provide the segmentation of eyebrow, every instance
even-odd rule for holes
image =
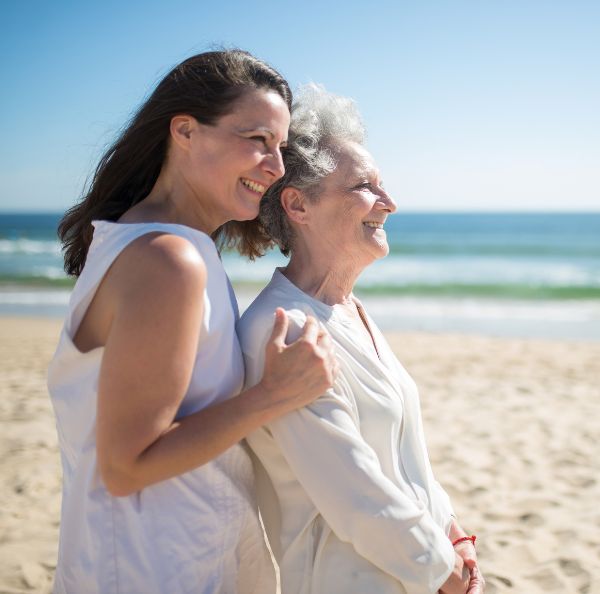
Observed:
[[[363,183],[363,181],[368,181],[371,179],[371,175],[378,179],[375,186],[382,188],[384,187],[384,183],[378,171],[372,169],[366,170],[361,168],[360,172],[353,171],[348,177],[349,183],[352,186],[357,183]]]
[[[252,126],[252,127],[241,129],[241,132],[262,131],[261,132],[267,133],[271,138],[275,138],[275,134],[274,133],[270,128],[263,126]]]
[[[275,135],[271,129],[267,127],[263,126],[254,126],[242,129],[238,132],[245,133],[257,131],[263,132],[269,135],[273,140],[275,137]],[[288,145],[288,138],[281,140],[280,145]]]
[[[267,127],[263,126],[252,126],[247,128],[243,128],[239,131],[243,132],[260,131],[264,132],[268,134],[272,137],[274,137],[274,132],[273,134],[272,130]]]
[[[380,172],[379,170],[364,164],[359,165],[361,166],[354,168],[350,171],[350,175],[358,178],[363,177],[371,177],[369,176],[380,177]]]

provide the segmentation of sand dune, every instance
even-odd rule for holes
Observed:
[[[448,489],[463,527],[477,535],[480,563],[488,584],[487,593],[539,594],[551,592],[600,594],[600,344],[534,341],[422,334],[392,334],[387,336],[401,360],[419,384],[430,453],[438,479]],[[0,593],[49,592],[56,558],[60,500],[60,467],[53,416],[45,384],[46,365],[53,353],[61,324],[56,320],[0,318],[0,571]]]

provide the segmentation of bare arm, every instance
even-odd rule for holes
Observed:
[[[108,490],[115,496],[128,495],[149,485],[189,471],[209,461],[263,424],[312,400],[331,385],[334,365],[331,348],[314,320],[307,323],[302,337],[294,344],[286,346],[287,319],[282,311],[277,314],[272,337],[266,350],[271,371],[260,384],[236,397],[174,422],[175,416],[189,385],[193,368],[204,305],[201,298],[206,285],[206,270],[199,253],[185,240],[177,236],[164,235],[139,241],[124,251],[109,273],[106,306],[111,312],[111,323],[105,343],[98,390],[97,443],[99,469]]]

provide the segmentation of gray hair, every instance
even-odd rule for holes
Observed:
[[[363,145],[365,137],[365,130],[355,102],[351,99],[335,95],[326,91],[322,86],[311,83],[300,88],[293,104],[287,149],[282,150],[286,174],[267,190],[261,201],[259,217],[264,230],[279,247],[283,255],[288,255],[292,246],[294,234],[280,200],[283,189],[291,186],[305,193],[309,199],[318,200],[321,181],[336,169],[337,163],[336,156],[339,146],[349,140]]]

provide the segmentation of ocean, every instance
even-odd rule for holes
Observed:
[[[389,217],[386,225],[390,254],[364,271],[357,284],[356,292],[383,329],[465,332],[478,332],[487,334],[600,340],[600,213],[497,213],[401,213]],[[56,228],[62,214],[0,214],[0,314],[63,316],[72,283],[64,274]],[[233,253],[223,253],[224,265],[239,294],[241,310],[269,279],[275,266],[285,265],[286,259],[275,251],[251,264]]]

